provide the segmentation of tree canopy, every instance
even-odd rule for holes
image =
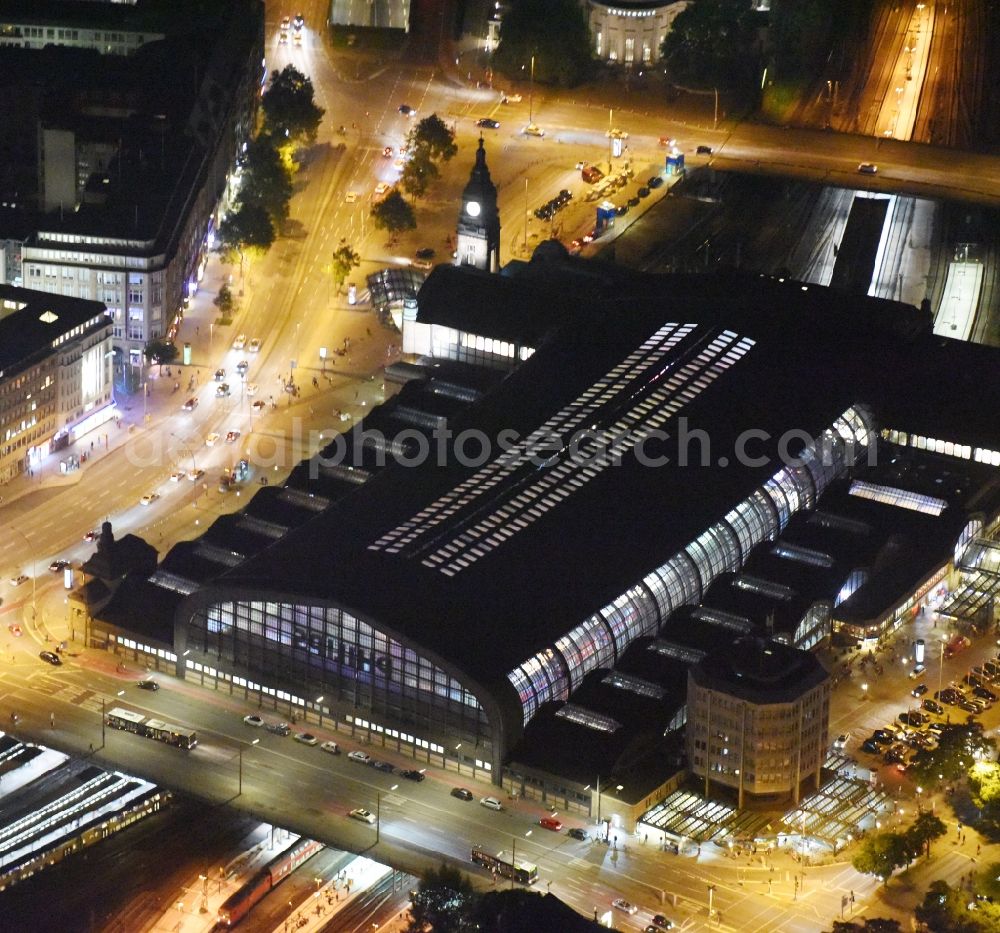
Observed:
[[[378,202],[372,207],[371,216],[376,228],[387,230],[393,239],[399,232],[416,229],[416,220],[412,205],[402,197],[400,193],[394,189],[382,200]]]
[[[287,218],[292,190],[291,175],[282,158],[275,140],[270,134],[262,133],[248,144],[240,191],[240,202],[256,202],[265,208],[275,223],[280,225]]]
[[[907,863],[908,848],[903,833],[887,832],[865,838],[861,843],[859,850],[852,859],[852,865],[858,872],[875,876],[882,879],[885,884],[896,869]]]
[[[927,809],[919,813],[915,821],[904,833],[908,852],[914,858],[923,851],[929,859],[930,853],[930,846],[933,841],[942,837],[946,834],[947,828],[944,822],[932,812]]]
[[[273,244],[275,237],[275,230],[271,219],[266,209],[260,203],[246,203],[240,205],[237,210],[229,213],[220,223],[216,235],[217,251],[221,253],[226,261],[230,261],[237,256],[241,258],[249,251],[268,249]]]
[[[147,342],[143,350],[143,355],[149,364],[156,364],[160,366],[168,365],[174,361],[177,357],[179,352],[177,346],[172,342],[164,340],[160,338],[155,338]]]
[[[454,140],[455,134],[435,112],[419,121],[407,135],[407,144],[412,151],[423,150],[433,159],[437,160],[448,161],[456,154],[458,150]]]
[[[735,87],[756,79],[759,55],[757,29],[759,18],[751,4],[742,0],[693,0],[675,18],[661,45],[661,55],[670,73],[677,82],[709,88]]]
[[[501,21],[499,45],[494,55],[494,67],[512,79],[528,80],[531,58],[535,57],[535,80],[543,84],[553,84],[565,87],[575,86],[588,77],[592,68],[592,56],[590,31],[580,4],[575,0],[514,0],[513,6],[506,10]]]
[[[903,933],[899,921],[885,918],[866,918],[861,921],[854,921],[834,920],[832,927],[832,933]]]
[[[405,164],[400,179],[400,184],[406,193],[414,197],[422,197],[426,192],[430,184],[438,178],[440,174],[439,170],[428,152],[423,149],[417,149]]]
[[[977,760],[991,757],[995,747],[994,741],[984,736],[981,730],[972,726],[954,725],[940,733],[938,747],[934,749],[924,749],[916,754],[910,763],[910,771],[915,780],[928,786],[936,784],[941,780],[950,781],[958,780],[967,774]]]
[[[476,898],[469,878],[457,870],[442,864],[438,870],[431,869],[424,875],[412,900],[410,911],[411,918],[405,933],[471,933],[478,928],[472,919]]]
[[[352,270],[360,264],[360,255],[342,237],[336,250],[333,250],[331,268],[337,291],[339,292]]]
[[[279,138],[302,139],[310,143],[315,141],[319,125],[325,111],[315,103],[313,85],[310,79],[291,64],[280,71],[272,74],[269,85],[262,97],[261,103],[268,132]]]
[[[975,910],[970,911],[967,906],[974,896],[957,887],[953,889],[946,881],[938,880],[931,883],[922,903],[915,908],[915,917],[933,933],[992,933],[1000,928],[1000,906],[983,900],[977,901]]]

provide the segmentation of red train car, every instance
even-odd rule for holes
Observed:
[[[252,877],[250,881],[228,898],[220,907],[217,918],[218,924],[224,927],[232,927],[239,923],[259,901],[293,871],[323,848],[322,844],[313,840],[303,839],[290,849],[278,855]]]

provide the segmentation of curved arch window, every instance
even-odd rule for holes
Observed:
[[[553,699],[566,699],[568,695],[568,678],[565,662],[552,647],[538,653],[508,674],[508,678],[518,691],[523,707],[525,725],[534,716],[541,704]]]
[[[555,647],[566,658],[569,669],[571,688],[575,689],[581,682],[585,674],[599,667],[612,666],[615,660],[615,643],[610,630],[602,617],[596,615],[590,617],[556,642]]]

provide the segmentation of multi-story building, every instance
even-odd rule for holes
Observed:
[[[743,637],[697,661],[688,671],[686,743],[690,773],[703,779],[706,798],[713,784],[735,790],[741,809],[748,797],[781,799],[790,795],[797,803],[803,782],[810,778],[817,789],[828,743],[830,676],[813,654],[780,642],[756,637]]]
[[[76,299],[0,284],[0,482],[5,482],[37,465],[46,454],[113,417],[111,319],[100,302]]]
[[[173,336],[178,317],[203,272],[217,210],[239,150],[250,137],[261,85],[263,54],[263,4],[256,0],[220,1],[197,22],[166,20],[159,6],[160,34],[141,33],[144,45],[126,58],[67,48],[4,51],[33,71],[43,91],[34,104],[37,128],[37,191],[21,205],[16,218],[21,238],[0,227],[0,241],[5,241],[3,266],[13,284],[106,303],[113,319],[115,346],[122,362],[141,367],[143,346],[152,339]],[[59,64],[87,71],[86,87],[68,98]],[[106,15],[130,22],[152,13],[140,4],[134,9],[109,4]],[[48,16],[72,18],[73,3],[45,6]],[[22,81],[20,69],[0,70],[0,83]],[[174,80],[179,71],[196,76],[190,83]],[[10,213],[0,223],[15,226]],[[197,27],[198,43],[187,34]]]
[[[660,59],[660,48],[677,15],[688,6],[688,0],[583,0],[585,14],[590,28],[594,54],[600,59],[629,66],[649,65]]]

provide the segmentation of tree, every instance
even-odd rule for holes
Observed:
[[[220,223],[217,233],[217,251],[221,253],[227,262],[239,256],[242,265],[244,255],[247,251],[256,250],[262,251],[267,249],[273,244],[275,237],[275,229],[267,211],[260,203],[251,202],[240,205],[237,210],[228,214]]]
[[[360,265],[360,255],[342,238],[337,248],[332,255],[332,272],[338,294],[353,269]]]
[[[475,928],[472,915],[476,899],[469,878],[457,870],[442,864],[438,870],[431,869],[425,874],[412,901],[410,909],[411,918],[405,933],[471,933]]]
[[[852,921],[834,920],[831,933],[901,933],[901,928],[898,921],[885,918],[867,918],[863,921]]]
[[[416,229],[416,221],[412,205],[404,199],[398,191],[393,190],[385,198],[374,205],[371,211],[371,215],[376,228],[387,230],[390,235],[390,242],[394,242],[396,235],[402,231]]]
[[[528,80],[531,57],[535,56],[535,80],[544,84],[554,84],[565,87],[575,86],[588,77],[592,69],[591,37],[589,28],[578,0],[517,0],[505,13],[501,21],[499,45],[494,56],[494,67],[511,78]]]
[[[291,175],[281,156],[274,139],[269,133],[262,133],[248,144],[244,171],[240,191],[240,202],[245,203],[257,203],[265,208],[275,224],[279,225],[288,218],[289,204],[293,191]]]
[[[215,299],[213,299],[213,303],[219,310],[224,317],[229,317],[233,311],[234,305],[234,301],[231,290],[228,284],[224,283],[220,288],[218,293]]]
[[[312,81],[292,65],[288,65],[282,70],[272,74],[268,88],[263,95],[261,103],[268,131],[277,138],[304,139],[310,144],[315,142],[319,124],[325,111],[315,103]]]
[[[882,879],[885,884],[896,869],[907,863],[907,848],[903,834],[888,832],[869,837],[864,840],[859,850],[852,860],[853,867],[861,873],[873,875]]]
[[[425,150],[432,159],[439,159],[443,161],[449,161],[457,152],[457,146],[454,141],[454,132],[434,113],[420,121],[407,135],[407,144],[412,151],[420,149]]]
[[[756,76],[758,56],[757,17],[751,4],[738,0],[693,0],[674,20],[661,45],[661,55],[675,80],[708,88],[740,86]]]
[[[923,901],[915,910],[916,918],[933,933],[985,933],[994,927],[982,925],[979,921],[979,912],[971,912],[967,910],[968,896],[958,888],[952,889],[946,881],[938,880],[931,883]]]
[[[907,845],[907,850],[912,853],[914,858],[923,851],[929,859],[931,842],[945,835],[948,829],[943,821],[930,811],[922,811],[904,835]]]
[[[915,755],[911,763],[910,770],[915,780],[926,785],[938,783],[942,780],[951,781],[958,780],[966,775],[977,761],[993,757],[995,743],[983,735],[981,729],[969,726],[954,725],[939,733],[938,748],[922,750]]]
[[[178,349],[174,343],[160,338],[154,338],[147,343],[143,350],[143,354],[148,364],[157,364],[161,370],[163,365],[168,365],[174,361],[178,355]]]
[[[422,197],[431,183],[439,177],[439,171],[426,149],[420,148],[415,150],[411,158],[405,163],[400,180],[401,187],[412,197]]]

